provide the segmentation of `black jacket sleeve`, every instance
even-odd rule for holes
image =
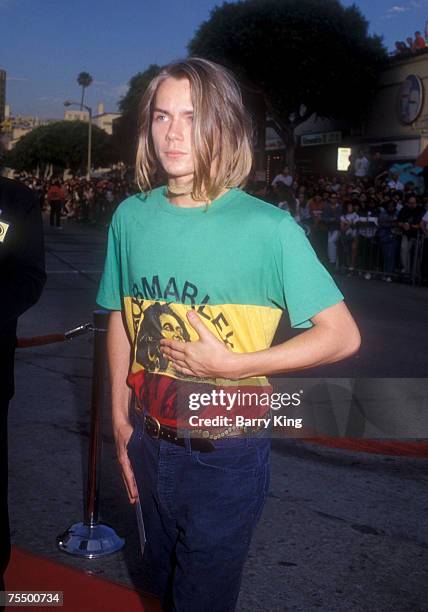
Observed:
[[[46,280],[43,232],[41,212],[31,190],[21,184],[0,177],[0,221],[8,223],[9,227],[0,248],[0,332],[13,328],[17,318],[35,303],[39,298]]]

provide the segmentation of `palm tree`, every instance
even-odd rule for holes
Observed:
[[[91,75],[86,72],[82,72],[78,74],[77,80],[78,84],[82,87],[81,106],[80,111],[83,108],[84,96],[85,89],[90,86],[93,80]]]

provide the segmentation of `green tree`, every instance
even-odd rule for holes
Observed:
[[[24,136],[18,141],[13,150],[7,154],[6,165],[18,171],[35,172],[38,167],[43,173],[45,167],[51,163],[57,170],[69,169],[74,173],[85,172],[87,161],[88,124],[80,121],[60,121],[36,128]],[[111,136],[93,124],[92,129],[92,161],[94,166],[106,166],[116,161],[117,158]]]
[[[143,72],[139,72],[130,79],[128,93],[119,101],[119,109],[123,115],[114,123],[114,139],[115,145],[119,153],[121,160],[128,164],[133,164],[135,160],[137,138],[139,106],[142,97],[148,85],[153,78],[158,75],[161,69],[158,65],[152,64]]]
[[[212,11],[209,19],[201,24],[188,46],[190,54],[213,60],[230,68],[242,82],[259,91],[264,100],[266,107],[287,147],[288,163],[294,164],[295,128],[313,114],[322,117],[357,121],[363,118],[368,109],[375,90],[379,73],[388,58],[380,36],[368,35],[368,23],[356,6],[344,7],[336,0],[245,0],[240,2],[226,2]]]
[[[85,89],[90,86],[93,81],[93,79],[91,75],[87,72],[80,72],[77,78],[78,85],[82,87],[81,102],[80,109],[81,111],[83,107],[84,99]]]

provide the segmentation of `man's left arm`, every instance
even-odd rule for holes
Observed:
[[[230,363],[233,378],[242,378],[292,372],[306,369],[339,361],[350,356],[358,351],[361,341],[359,330],[354,320],[344,302],[340,302],[317,314],[312,319],[313,327],[279,345],[260,351],[240,355],[235,353],[235,360]]]
[[[292,372],[336,362],[350,356],[358,351],[361,340],[358,328],[346,305],[342,301],[318,313],[311,319],[313,326],[302,333],[276,346],[263,350],[247,353],[238,353],[228,350],[207,328],[197,314],[192,311],[188,314],[189,321],[199,335],[198,342],[184,343],[172,340],[161,340],[162,353],[171,361],[178,372],[190,376],[227,378],[237,380],[250,377]]]

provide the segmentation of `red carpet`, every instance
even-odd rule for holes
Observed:
[[[6,589],[12,591],[63,591],[64,599],[64,606],[57,608],[65,612],[117,612],[122,609],[128,612],[160,612],[161,608],[157,599],[148,595],[143,595],[126,586],[93,576],[71,567],[33,554],[12,546],[12,558],[5,575]],[[40,605],[31,608],[41,609]]]
[[[401,441],[391,440],[377,440],[350,438],[339,438],[315,437],[313,438],[303,438],[304,441],[334,448],[358,452],[363,452],[396,456],[404,456],[418,458],[428,458],[428,443],[424,440]]]

